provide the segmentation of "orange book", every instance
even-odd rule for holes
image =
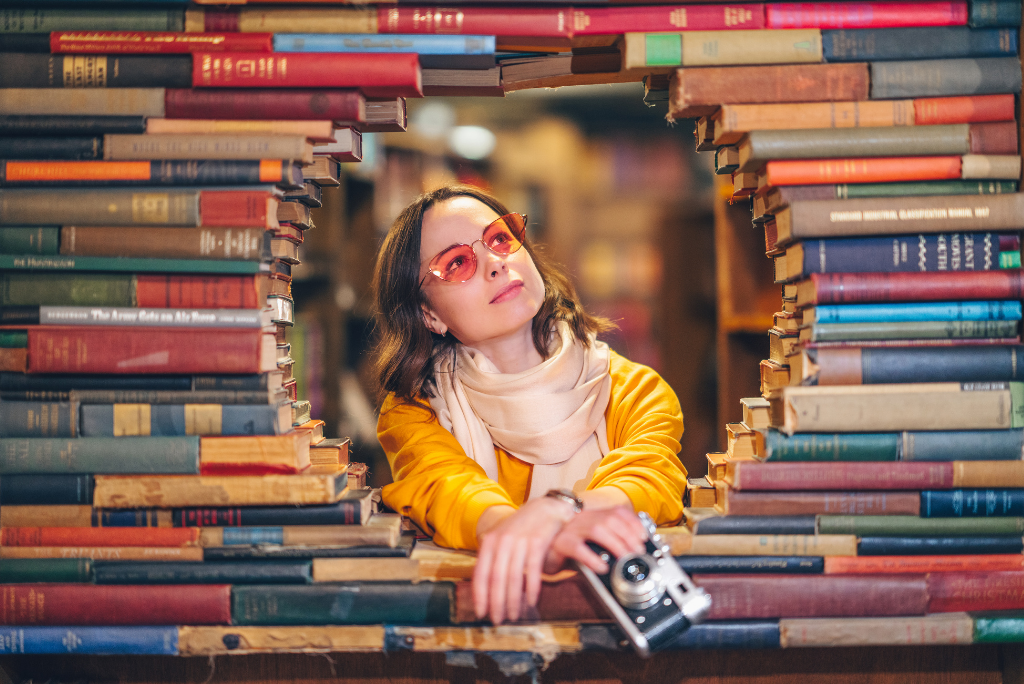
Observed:
[[[1024,556],[1017,554],[996,554],[990,555],[878,556],[825,557],[824,573],[829,574],[912,574],[936,572],[971,572],[1016,571],[1024,570]]]
[[[0,559],[86,558],[97,560],[143,561],[203,561],[203,548],[198,546],[180,547],[80,547],[76,546],[58,547],[43,547],[39,546],[21,547],[10,547],[0,546]]]
[[[914,100],[914,117],[916,125],[933,125],[972,122],[1014,121],[1015,117],[1014,95],[1010,94],[996,94],[955,97],[918,98]]]
[[[5,527],[0,530],[0,546],[65,547],[75,546],[104,547],[178,547],[199,545],[199,528],[159,528],[105,527],[91,528],[75,527]]]
[[[765,188],[777,186],[855,183],[869,183],[961,179],[961,156],[935,156],[931,157],[903,157],[803,160],[778,160],[768,161],[765,166]]]

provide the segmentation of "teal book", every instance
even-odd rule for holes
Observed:
[[[98,437],[63,439],[59,438],[0,438],[0,475],[27,474],[199,474],[200,438],[195,436],[181,437]]]
[[[88,583],[93,581],[92,560],[80,558],[8,559],[0,558],[0,584],[15,583]]]
[[[78,437],[79,409],[78,403],[68,402],[6,401],[0,401],[0,438],[23,437]]]
[[[268,271],[262,262],[226,260],[139,258],[47,255],[43,256],[0,254],[0,269],[8,270],[47,271],[82,271],[148,273],[200,273],[223,274],[255,274]]]
[[[236,625],[346,625],[369,624],[436,625],[450,624],[454,609],[454,584],[447,582],[346,582],[337,584],[295,585],[253,585],[232,587],[232,623]]]
[[[1024,643],[1024,613],[1018,613],[986,615],[982,614],[973,616],[974,622],[974,643]]]
[[[763,434],[763,449],[759,449],[759,455],[763,460],[773,462],[790,461],[899,461],[901,439],[899,433],[799,433],[789,436],[776,430],[765,430]]]
[[[824,305],[805,310],[802,324],[877,322],[952,321],[971,320],[1021,320],[1022,309],[1020,300],[995,300],[989,301],[918,302],[910,303],[858,304]]]

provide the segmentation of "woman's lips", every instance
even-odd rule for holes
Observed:
[[[523,286],[523,280],[512,282],[501,289],[490,302],[491,304],[504,302],[515,297],[522,288]]]

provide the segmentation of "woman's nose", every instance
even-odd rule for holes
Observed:
[[[496,254],[488,249],[482,249],[484,259],[481,263],[484,269],[485,278],[492,279],[496,277],[503,271],[507,270],[506,256]]]

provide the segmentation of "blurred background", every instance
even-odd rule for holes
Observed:
[[[489,190],[515,211],[529,214],[528,235],[569,271],[588,310],[616,321],[619,329],[602,337],[620,354],[656,369],[677,392],[686,418],[681,457],[690,473],[703,474],[707,452],[725,450],[725,422],[740,421],[739,397],[759,394],[757,362],[767,356],[767,331],[779,292],[757,292],[773,279],[747,207],[726,204],[732,188],[714,175],[714,155],[694,151],[693,120],[665,121],[665,106],[645,106],[642,83],[518,91],[501,98],[433,98],[409,101],[409,132],[364,135],[364,161],[346,165],[341,186],[323,188],[323,208],[313,210],[314,230],[307,232],[292,286],[299,310],[291,339],[300,395],[311,400],[313,415],[326,421],[326,436],[352,438],[352,460],[369,463],[372,486],[390,483],[390,471],[375,437],[376,414],[366,370],[372,329],[369,283],[380,242],[397,214],[419,194],[449,182],[469,183]]]

